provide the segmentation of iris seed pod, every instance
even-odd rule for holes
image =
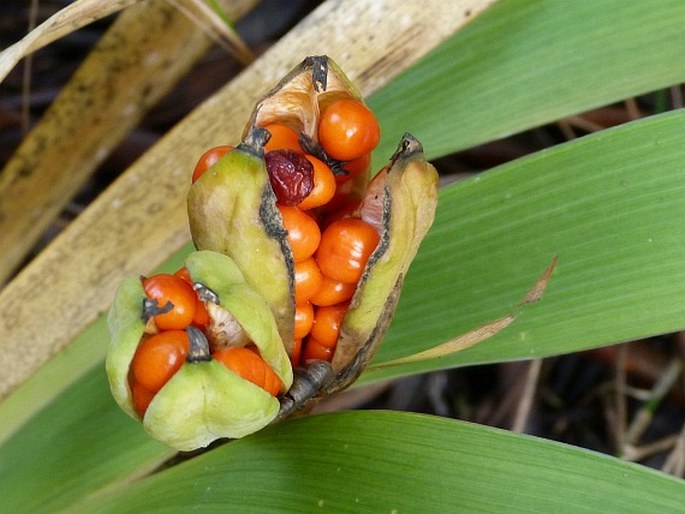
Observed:
[[[197,248],[217,251],[230,256],[244,273],[246,281],[266,299],[274,314],[288,355],[294,352],[293,326],[294,308],[294,260],[263,159],[263,146],[267,139],[263,127],[271,123],[287,125],[299,134],[300,145],[305,152],[321,159],[336,173],[345,173],[346,163],[327,156],[317,141],[317,125],[322,111],[334,101],[344,98],[363,103],[358,93],[337,66],[325,56],[307,58],[257,104],[246,129],[243,143],[224,157],[191,186],[188,196],[188,211],[192,236]],[[422,239],[432,224],[437,201],[438,176],[436,170],[425,160],[420,142],[408,134],[403,137],[389,162],[369,184],[367,168],[339,188],[347,195],[347,205],[358,205],[351,214],[374,226],[380,241],[366,263],[344,319],[331,363],[311,359],[303,370],[296,370],[293,387],[281,398],[280,418],[302,408],[314,397],[329,394],[347,387],[361,372],[375,352],[389,325],[399,297],[405,275]]]
[[[278,416],[279,399],[232,371],[211,356],[208,343],[196,328],[189,327],[190,349],[187,359],[152,399],[142,418],[144,428],[152,437],[178,450],[186,451],[202,447],[219,438],[237,438],[259,430]],[[292,369],[274,318],[263,297],[247,285],[241,271],[230,258],[216,252],[200,251],[188,255],[185,265],[192,280],[209,307],[211,320],[207,330],[210,339],[220,339],[223,323],[212,323],[218,318],[234,320],[244,333],[234,337],[237,345],[248,339],[256,346],[261,357],[277,375],[282,384],[281,393],[287,391],[293,382]],[[145,305],[146,296],[140,278],[134,277],[124,280],[118,289],[108,319],[111,340],[106,362],[106,367],[112,394],[123,410],[136,419],[141,419],[134,407],[130,382],[131,364],[137,349],[146,332]]]

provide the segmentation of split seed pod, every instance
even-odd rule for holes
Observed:
[[[257,104],[245,131],[243,143],[221,159],[191,186],[187,199],[191,232],[197,248],[221,252],[231,257],[242,271],[247,282],[266,299],[275,317],[287,352],[293,354],[294,282],[294,258],[263,160],[263,147],[269,134],[262,127],[274,123],[286,125],[298,132],[301,149],[322,159],[337,173],[344,173],[346,163],[328,158],[317,142],[317,128],[321,112],[338,99],[351,99],[363,104],[361,97],[338,67],[326,56],[307,58]],[[388,164],[369,185],[367,168],[343,185],[349,200],[359,199],[361,204],[353,214],[375,227],[381,241],[369,258],[343,321],[332,362],[308,361],[305,371],[297,370],[293,386],[281,400],[280,418],[302,408],[315,396],[328,394],[345,388],[357,377],[374,354],[388,327],[398,300],[405,275],[422,239],[432,223],[437,202],[438,175],[434,168],[425,160],[420,142],[408,134],[403,137]]]
[[[192,336],[187,360],[155,395],[145,411],[143,425],[153,438],[179,450],[186,451],[202,447],[219,438],[237,438],[259,430],[273,420],[279,412],[278,399],[232,371],[210,356],[208,347],[198,343]],[[260,356],[278,376],[282,385],[281,394],[289,389],[292,382],[292,369],[272,313],[263,298],[246,283],[241,271],[230,258],[214,252],[203,251],[190,254],[184,264],[197,289],[205,295],[211,318],[232,319],[244,333],[233,337],[237,341],[250,340],[257,348]],[[106,368],[113,396],[122,409],[136,419],[141,419],[134,407],[130,381],[131,363],[141,340],[145,335],[144,303],[146,296],[140,278],[134,277],[124,280],[119,287],[108,319],[111,342],[106,361]],[[222,326],[210,322],[211,338],[221,336]]]

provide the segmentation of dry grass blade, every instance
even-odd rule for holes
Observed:
[[[28,132],[30,123],[30,111],[29,106],[31,87],[32,63],[32,54],[29,54],[25,60],[25,65],[23,69],[22,86],[22,111],[21,115],[22,129],[22,134],[24,135]],[[38,0],[31,0],[28,23],[28,31],[31,32],[35,27],[37,23],[38,9]]]
[[[668,456],[662,467],[662,471],[666,473],[670,473],[676,476],[683,477],[685,474],[685,424],[684,424],[679,434],[672,450]]]
[[[165,1],[156,0],[131,7],[118,18],[7,164],[0,175],[0,247],[7,249],[0,257],[0,282],[4,281],[27,254],[50,223],[84,183],[95,168],[116,146],[144,115],[187,71],[208,48],[210,42],[187,16]],[[238,19],[254,6],[257,0],[243,0],[232,4],[229,14]]]
[[[243,73],[190,115],[129,169],[12,282],[0,294],[0,397],[4,397],[52,355],[58,351],[109,305],[117,282],[124,276],[149,271],[189,239],[184,200],[192,168],[197,157],[208,147],[237,141],[254,101],[306,55],[329,53],[367,95],[406,69],[494,2],[490,0],[463,0],[446,5],[440,0],[413,4],[396,0],[360,0],[355,2],[330,1],[322,5]],[[25,341],[34,341],[20,353],[12,350]],[[36,312],[41,314],[40,327],[35,322]]]
[[[550,280],[558,262],[558,256],[555,256],[543,273],[521,301],[521,305],[532,304],[537,302],[542,299]]]
[[[197,11],[197,14],[190,8],[185,7],[182,3],[176,0],[166,0],[171,4],[184,13],[214,41],[227,51],[232,54],[241,62],[246,65],[254,61],[254,55],[252,51],[242,39],[235,29],[224,21],[223,19],[202,0],[188,0],[193,8]]]
[[[2,81],[17,63],[25,56],[78,29],[136,3],[141,0],[77,0],[49,18],[29,33],[21,40],[0,53],[0,81]]]
[[[625,458],[631,458],[635,453],[635,448],[641,438],[649,427],[653,419],[656,410],[662,401],[664,397],[673,386],[679,377],[683,367],[680,359],[674,358],[670,363],[659,379],[650,391],[649,397],[643,406],[635,415],[625,435],[622,448],[618,451]]]
[[[490,338],[503,330],[514,322],[518,316],[520,310],[524,305],[535,303],[542,299],[558,261],[558,257],[555,257],[518,305],[513,312],[503,317],[480,326],[468,332],[429,349],[406,357],[386,362],[380,365],[374,365],[369,368],[388,367],[443,357],[469,348]]]
[[[526,375],[523,388],[512,425],[512,432],[524,433],[529,420],[534,401],[543,360],[541,359],[534,359],[530,361]]]
[[[514,322],[516,318],[516,314],[511,314],[496,320],[492,321],[425,351],[378,365],[372,365],[369,369],[386,367],[438,358],[458,352],[467,349],[492,337],[506,328]]]

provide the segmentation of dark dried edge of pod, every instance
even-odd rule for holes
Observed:
[[[294,258],[289,244],[287,240],[288,233],[283,224],[282,219],[276,205],[276,196],[268,182],[266,187],[263,189],[259,210],[259,218],[268,236],[278,242],[283,256],[285,260],[287,270],[289,277],[290,289],[290,296],[294,297]]]
[[[344,389],[355,381],[375,354],[392,320],[394,311],[398,303],[404,279],[404,275],[400,274],[383,308],[379,317],[379,321],[370,334],[367,340],[363,343],[351,362],[337,373],[333,380],[322,387],[320,395],[329,395]]]
[[[189,351],[186,360],[189,363],[193,363],[206,362],[212,359],[209,348],[209,344],[206,336],[197,328],[191,325],[191,326],[186,327],[185,332],[187,333],[189,340]]]
[[[415,137],[407,131],[402,137],[393,155],[391,156],[389,166],[391,168],[399,158],[407,159],[419,153],[423,153],[423,147],[419,140],[415,138]]]

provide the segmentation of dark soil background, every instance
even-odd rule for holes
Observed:
[[[350,408],[407,410],[441,415],[523,432],[627,458],[682,477],[685,470],[685,381],[682,370],[685,357],[685,335],[677,333],[585,352],[527,362],[517,362],[438,372],[352,390],[319,406],[320,410]],[[172,91],[119,146],[57,218],[26,261],[36,255],[106,187],[165,132],[242,68],[218,47],[211,49],[179,86]],[[107,18],[67,36],[35,54],[28,65],[24,60],[0,86],[0,166],[5,164],[24,135],[47,108],[112,20]],[[445,181],[458,180],[524,155],[588,133],[668,109],[682,107],[683,90],[679,87],[626,101],[443,158],[435,162]],[[238,25],[238,32],[258,55],[321,2],[302,0],[292,1],[265,0]],[[30,21],[31,1],[3,0],[0,4],[0,47],[5,48],[25,35]],[[36,18],[38,23],[71,2],[64,0],[43,0],[37,3]]]

